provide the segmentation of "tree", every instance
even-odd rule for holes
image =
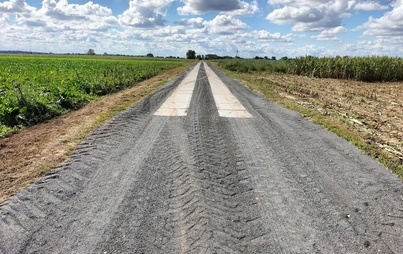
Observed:
[[[197,57],[195,57],[199,60],[203,60],[202,59],[201,55],[197,55]]]
[[[90,49],[87,51],[87,55],[95,55],[95,53],[94,49]]]
[[[149,53],[148,52],[147,57],[153,57],[155,56],[151,53]]]
[[[196,52],[193,50],[188,50],[186,54],[187,59],[196,59]]]

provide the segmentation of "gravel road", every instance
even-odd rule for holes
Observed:
[[[182,77],[165,85],[143,102],[119,115],[96,131],[80,145],[67,164],[53,171],[0,206],[0,253],[10,254],[15,253],[403,253],[403,183],[387,170],[345,141],[304,119],[296,113],[280,107],[249,90],[205,63],[191,67]],[[182,95],[188,94],[188,100],[181,101]]]

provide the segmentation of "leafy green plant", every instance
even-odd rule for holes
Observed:
[[[184,65],[184,60],[147,59],[102,57],[76,57],[54,56],[0,56],[0,136],[19,126],[30,126],[66,112],[77,109],[100,96],[112,93],[130,87],[163,71],[176,67]]]

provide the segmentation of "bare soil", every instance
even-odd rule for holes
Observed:
[[[0,203],[30,184],[46,172],[66,162],[68,156],[75,149],[76,145],[101,123],[114,115],[114,113],[138,102],[152,93],[158,87],[162,85],[175,76],[184,71],[183,66],[170,70],[143,82],[139,83],[131,88],[112,95],[105,96],[91,103],[79,110],[69,113],[35,126],[20,131],[6,138],[0,140]]]
[[[364,139],[366,143],[372,145],[397,165],[403,165],[403,82],[368,83],[348,80],[323,79],[289,75],[268,75],[264,74],[254,75],[250,75],[240,74],[235,77],[254,90],[262,93],[269,89],[268,93],[273,93],[282,98],[297,104],[301,107],[310,110],[318,112],[322,116],[331,118],[351,130]],[[402,172],[396,172],[402,177]]]

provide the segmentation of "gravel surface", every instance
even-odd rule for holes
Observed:
[[[154,114],[183,78],[166,84],[153,95],[136,106],[122,113],[96,131],[80,145],[68,164],[49,173],[42,179],[0,205],[0,253],[222,253],[403,253],[403,183],[394,175],[345,141],[304,119],[296,113],[282,108],[259,96],[212,68],[252,117],[248,118],[220,117],[203,63],[200,68],[187,116],[154,116]]]

